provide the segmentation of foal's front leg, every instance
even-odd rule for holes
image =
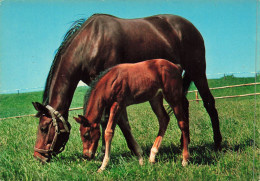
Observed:
[[[134,138],[134,137],[131,132],[131,128],[129,124],[129,120],[128,120],[126,108],[123,109],[122,110],[120,116],[117,122],[117,123],[121,130],[126,140],[128,146],[131,151],[138,157],[140,166],[141,165],[143,165],[143,156],[142,158],[143,152],[141,148]],[[98,157],[101,158],[103,158],[105,154],[105,129],[106,129],[109,117],[109,109],[106,109],[104,112],[102,119],[101,125],[102,127],[102,147]]]
[[[118,118],[120,114],[120,107],[118,103],[116,102],[111,106],[110,110],[110,114],[109,119],[105,132],[105,155],[101,166],[98,170],[98,172],[103,172],[101,171],[105,170],[105,169],[109,162],[110,158],[111,144],[114,133],[115,128],[117,121]]]
[[[158,119],[159,123],[159,131],[155,141],[151,150],[150,155],[149,161],[152,163],[155,163],[155,157],[158,152],[160,146],[164,135],[168,125],[170,119],[169,116],[166,111],[163,105],[163,98],[162,94],[160,94],[152,100],[151,99],[150,104],[152,108],[152,109],[156,115]]]

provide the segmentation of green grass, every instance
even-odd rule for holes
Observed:
[[[33,117],[25,117],[17,119],[10,119],[0,120],[0,180],[253,180],[253,163],[254,165],[254,179],[259,181],[259,135],[260,105],[260,95],[255,98],[251,97],[216,100],[216,106],[219,113],[221,131],[223,138],[223,148],[221,152],[215,152],[212,136],[212,130],[209,117],[205,110],[201,101],[199,103],[193,102],[190,103],[190,124],[191,142],[189,146],[191,157],[189,165],[184,168],[181,165],[181,150],[179,147],[180,131],[176,123],[176,119],[172,116],[165,136],[158,154],[156,164],[151,165],[148,161],[150,150],[158,131],[158,122],[148,103],[139,104],[128,107],[128,114],[133,134],[143,150],[145,162],[144,166],[139,166],[137,158],[131,155],[121,131],[117,128],[112,144],[111,160],[106,171],[100,174],[95,172],[101,164],[101,160],[96,159],[89,161],[82,159],[82,145],[79,133],[79,126],[71,117],[82,114],[82,110],[70,112],[69,120],[72,126],[71,134],[65,150],[51,161],[50,163],[43,165],[33,158],[33,149],[36,138],[36,132],[38,123],[38,119]],[[0,95],[0,103],[1,117],[29,114],[35,113],[31,104],[32,100],[41,102],[41,91],[36,93],[3,95]],[[225,79],[209,80],[210,87],[214,87],[235,84],[247,83],[255,79],[242,79],[229,77]],[[233,94],[234,95],[250,93],[254,93],[254,85],[243,89],[227,90],[222,89],[219,93],[221,96]],[[83,98],[86,88],[81,87],[76,91],[71,108],[83,105]],[[254,119],[256,123],[255,127],[255,148],[254,145]],[[256,92],[260,92],[259,85]],[[98,151],[100,153],[100,145]],[[214,95],[218,93],[213,92]]]

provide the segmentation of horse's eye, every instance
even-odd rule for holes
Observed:
[[[45,127],[40,127],[40,129],[43,133],[47,133],[48,128],[47,130],[48,126],[43,126]]]

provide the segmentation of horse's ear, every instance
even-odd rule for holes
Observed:
[[[37,111],[42,112],[45,108],[46,110],[45,105],[44,107],[41,103],[37,102],[32,102],[32,103],[34,107]]]
[[[38,102],[32,102],[32,103],[34,107],[38,112],[36,115],[36,117],[39,117],[43,114],[49,115],[49,111],[48,110],[45,106]]]

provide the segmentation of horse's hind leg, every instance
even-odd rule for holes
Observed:
[[[219,150],[221,149],[221,145],[222,137],[220,132],[219,123],[218,113],[215,107],[215,102],[214,98],[211,93],[207,82],[206,76],[205,74],[202,76],[196,76],[196,78],[194,80],[195,85],[197,88],[204,103],[204,107],[205,107],[211,119],[213,130],[214,138],[215,148]]]
[[[158,152],[160,146],[162,141],[162,139],[164,135],[168,125],[170,119],[164,107],[163,106],[163,98],[162,94],[160,94],[152,100],[150,102],[152,109],[156,115],[158,119],[159,123],[159,131],[156,139],[151,150],[149,161],[152,163],[156,162],[155,161],[155,157]]]
[[[127,115],[127,113],[126,109],[123,109],[121,115],[120,119],[118,120],[118,124],[126,140],[127,144],[129,148],[139,159],[139,164],[142,165],[143,165],[143,157],[142,159],[143,152],[141,148],[136,141],[133,136],[131,132],[131,127],[130,127]]]

